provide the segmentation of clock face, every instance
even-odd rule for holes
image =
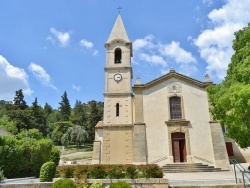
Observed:
[[[114,80],[117,81],[121,81],[122,79],[122,75],[118,73],[114,75]]]

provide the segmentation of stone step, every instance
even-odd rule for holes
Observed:
[[[163,172],[166,173],[182,173],[197,172],[217,172],[221,171],[219,170],[214,169],[216,170],[210,170],[206,169],[200,170],[195,169],[191,170],[178,170],[180,171],[175,170],[171,171],[167,170]]]
[[[164,167],[162,168],[163,170],[174,169],[178,170],[185,169],[214,169],[214,167]]]
[[[182,173],[189,172],[217,172],[222,170],[219,168],[214,168],[213,166],[209,166],[201,163],[180,163],[176,164],[176,163],[174,164],[168,164],[163,166],[162,168],[164,173],[179,173],[184,172]]]
[[[200,167],[195,166],[191,166],[187,167],[185,166],[175,167],[169,166],[171,167],[167,166],[161,167],[164,169],[181,169],[185,168],[183,169],[188,168],[198,168],[196,169],[201,168],[215,168],[212,166],[206,166],[208,167],[204,166],[198,166]]]

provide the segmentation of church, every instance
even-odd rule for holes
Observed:
[[[212,82],[207,74],[204,81],[199,81],[179,73],[172,69],[166,74],[143,85],[138,77],[133,87],[132,85],[133,71],[131,63],[131,58],[133,54],[132,42],[130,41],[126,31],[120,13],[115,22],[109,37],[105,44],[106,52],[106,64],[104,68],[105,74],[104,107],[104,114],[103,121],[98,122],[95,128],[95,137],[92,161],[93,164],[146,164],[155,163],[161,165],[175,163],[202,163],[225,169],[229,168],[229,159],[223,131],[219,122],[214,120],[209,112],[209,104],[206,89]]]

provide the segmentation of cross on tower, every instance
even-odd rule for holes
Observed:
[[[119,6],[117,9],[119,10],[119,14],[120,14],[120,10],[123,8]]]

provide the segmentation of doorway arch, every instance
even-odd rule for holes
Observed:
[[[172,152],[173,154],[174,162],[187,162],[187,155],[186,144],[185,133],[177,132],[171,134],[172,146]]]

